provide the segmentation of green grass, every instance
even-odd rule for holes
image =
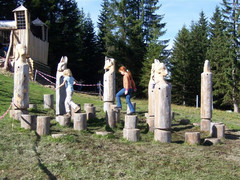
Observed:
[[[214,109],[212,121],[225,123],[227,127],[226,136],[222,144],[214,146],[190,146],[184,143],[184,133],[188,131],[200,131],[199,127],[195,127],[191,125],[179,125],[179,120],[185,118],[190,119],[191,123],[200,123],[200,110],[192,107],[188,107],[172,105],[172,110],[176,113],[175,118],[172,123],[172,143],[168,144],[155,142],[153,139],[153,133],[147,132],[144,114],[147,110],[147,100],[133,99],[137,104],[137,114],[139,118],[139,124],[141,140],[136,143],[128,142],[122,138],[122,134],[124,114],[121,114],[121,121],[116,129],[110,129],[105,126],[103,107],[103,103],[98,97],[75,93],[73,99],[83,107],[84,103],[93,103],[97,109],[97,118],[87,122],[88,129],[82,132],[74,131],[72,127],[62,127],[54,120],[54,110],[47,110],[43,109],[43,94],[55,94],[54,90],[32,82],[30,82],[30,103],[37,103],[37,110],[30,110],[30,114],[45,114],[52,117],[51,124],[51,133],[63,133],[67,135],[61,138],[55,139],[50,136],[39,136],[33,131],[21,129],[19,122],[12,119],[8,115],[4,118],[0,120],[0,179],[185,179],[240,179],[240,152],[239,148],[240,142],[240,127],[239,114],[225,112]],[[0,116],[4,113],[9,106],[11,101],[13,88],[13,79],[11,75],[7,74],[0,74]],[[95,131],[111,130],[114,134],[106,137],[96,136]],[[209,135],[205,133],[201,133],[201,140]],[[126,103],[122,109],[126,111]]]

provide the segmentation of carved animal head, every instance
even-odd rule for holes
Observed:
[[[16,47],[16,60],[20,59],[19,58],[24,56],[25,54],[26,56],[26,46],[25,46],[22,44],[17,44]],[[26,62],[26,58],[22,58],[22,61],[25,62]]]
[[[104,69],[107,71],[111,69],[114,69],[115,65],[115,60],[112,58],[105,57],[105,62]]]
[[[63,71],[66,69],[67,69],[67,64],[68,60],[67,56],[62,56],[58,65],[57,70],[62,72]]]
[[[158,81],[165,81],[164,78],[164,77],[168,75],[168,71],[164,63],[160,63],[160,61],[158,60],[154,62],[155,66],[155,79]]]

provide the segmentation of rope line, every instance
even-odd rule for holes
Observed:
[[[0,117],[0,119],[3,119],[8,113],[9,112],[12,105],[12,101],[9,107],[5,113]]]

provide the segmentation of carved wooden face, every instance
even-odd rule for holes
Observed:
[[[114,60],[110,58],[105,58],[105,63],[104,68],[105,70],[109,70],[114,64],[113,60],[114,62]]]
[[[20,44],[18,44],[17,47],[16,47],[19,54],[21,56],[26,54],[26,47],[24,45]]]
[[[155,63],[155,73],[163,77],[167,76],[168,75],[168,71],[165,65],[163,64],[165,63]]]

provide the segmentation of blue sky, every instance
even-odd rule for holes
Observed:
[[[168,39],[170,39],[169,48],[171,48],[173,43],[173,41],[179,31],[185,24],[188,28],[193,20],[195,22],[199,20],[199,15],[201,11],[203,11],[208,19],[209,20],[210,20],[217,5],[220,6],[221,1],[223,0],[159,0],[159,3],[162,4],[161,8],[160,8],[158,13],[163,15],[164,13],[164,17],[163,22],[167,23],[165,29],[167,30],[165,35],[162,38],[163,40]],[[88,12],[96,27],[97,23],[98,17],[100,14],[102,0],[76,0],[80,9],[82,8],[87,15]]]

